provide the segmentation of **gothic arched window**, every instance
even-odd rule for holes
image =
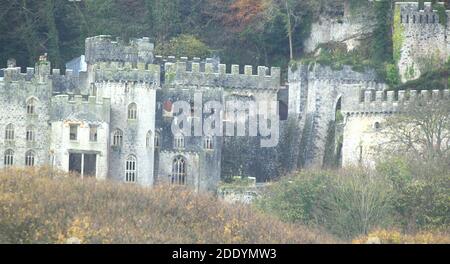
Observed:
[[[186,162],[184,158],[180,156],[174,159],[172,164],[172,168],[171,183],[174,184],[178,184],[182,185],[186,184],[187,180],[186,177],[187,176],[186,171]]]
[[[35,130],[33,126],[28,126],[26,129],[26,141],[29,142],[34,142],[35,140]]]
[[[125,174],[125,181],[128,182],[136,182],[137,180],[137,161],[135,156],[133,155],[129,155],[126,161]]]
[[[25,157],[25,165],[28,166],[34,166],[35,162],[35,154],[33,150],[30,150],[26,152]]]
[[[29,99],[28,99],[26,103],[26,106],[27,114],[31,115],[36,113],[37,99],[33,97]]]
[[[123,133],[120,129],[116,129],[113,133],[113,140],[112,145],[115,146],[119,147],[122,146],[123,142]]]
[[[14,151],[10,149],[9,149],[5,151],[4,156],[4,163],[5,167],[12,166],[14,163]]]
[[[131,120],[136,120],[137,118],[137,105],[135,103],[131,103],[130,105],[129,103],[128,110],[128,119]]]
[[[159,148],[161,143],[161,137],[159,132],[157,131],[156,131],[154,140],[154,144],[155,148]]]
[[[174,136],[174,148],[177,149],[184,149],[185,147],[185,143],[184,136]]]
[[[5,140],[8,141],[13,141],[14,139],[14,126],[13,124],[9,124],[6,126],[5,133]]]

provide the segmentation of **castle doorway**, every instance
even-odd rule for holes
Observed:
[[[70,152],[69,155],[69,170],[70,172],[74,172],[79,174],[83,177],[94,177],[96,176],[96,172],[97,154],[91,153],[84,153]]]

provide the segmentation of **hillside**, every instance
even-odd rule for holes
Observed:
[[[337,242],[332,237],[320,232],[312,231],[297,225],[286,224],[269,216],[260,214],[249,208],[241,206],[231,206],[223,203],[212,196],[203,194],[199,195],[184,189],[164,187],[149,189],[136,186],[91,180],[81,180],[71,175],[59,173],[51,173],[44,168],[33,170],[10,170],[0,172],[0,243],[66,243],[68,239],[75,242],[78,238],[83,243],[330,243]]]

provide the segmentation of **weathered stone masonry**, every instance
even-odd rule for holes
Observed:
[[[27,68],[24,74],[11,59],[0,78],[0,102],[3,110],[0,116],[0,130],[4,134],[0,144],[0,152],[3,156],[0,167],[49,165],[66,171],[75,171],[86,177],[136,183],[148,186],[163,183],[188,185],[197,190],[216,190],[219,180],[240,176],[252,176],[260,183],[301,167],[324,166],[330,157],[343,166],[362,163],[370,165],[374,162],[373,147],[384,141],[378,128],[386,118],[396,113],[399,106],[416,97],[435,99],[449,99],[449,91],[390,91],[372,68],[357,72],[347,65],[338,70],[318,64],[300,64],[289,70],[287,89],[281,85],[279,68],[274,68],[231,65],[231,69],[213,59],[162,58],[153,54],[154,45],[146,38],[134,39],[127,43],[108,36],[97,36],[86,39],[86,71],[74,72],[68,68],[63,75],[42,56],[33,68]],[[237,99],[250,102],[279,101],[280,137],[278,147],[260,148],[260,136],[215,137],[197,136],[174,136],[171,131],[171,125],[176,115],[172,109],[172,103],[181,100],[192,103],[199,93],[203,104],[212,101],[222,103]],[[447,30],[438,20],[430,4],[425,3],[425,10],[419,10],[415,3],[403,2],[396,5],[396,17],[402,28],[398,66],[404,80],[419,77],[421,57],[436,54],[443,61],[447,55]],[[223,126],[230,122],[224,114],[227,109],[219,109]],[[197,106],[193,105],[192,120],[199,117],[195,115]],[[204,112],[202,118],[206,118],[209,114]]]

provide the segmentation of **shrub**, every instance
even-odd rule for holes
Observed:
[[[410,232],[415,232],[425,229],[448,229],[450,222],[449,223],[450,208],[449,204],[450,198],[450,175],[447,167],[444,162],[439,160],[426,162],[421,161],[413,162],[409,162],[401,158],[396,158],[380,163],[377,168],[379,174],[387,179],[393,188],[393,197],[392,199],[397,221],[404,230]]]
[[[211,51],[207,45],[200,40],[195,37],[196,36],[183,34],[171,39],[168,43],[163,43],[156,46],[156,51],[159,55],[180,57],[184,56],[192,58],[194,57],[205,58],[211,55]]]
[[[269,187],[257,202],[257,206],[263,211],[273,214],[286,221],[324,227],[328,232],[345,239],[367,234],[371,231],[380,228],[397,229],[407,233],[449,231],[450,221],[450,176],[448,168],[448,161],[437,160],[432,162],[417,161],[396,157],[391,157],[377,164],[376,170],[363,168],[355,169],[342,169],[338,171],[303,171],[289,177],[284,178]]]
[[[307,229],[302,226],[283,223],[273,217],[261,214],[246,206],[229,205],[208,194],[199,194],[180,187],[166,186],[158,186],[151,189],[129,184],[121,184],[108,181],[97,181],[93,179],[81,179],[74,176],[41,168],[34,170],[12,170],[0,171],[0,243],[64,243],[68,242],[95,243],[324,243],[337,241],[326,234]]]
[[[422,232],[414,234],[404,234],[397,230],[389,230],[379,229],[371,232],[366,236],[362,236],[357,238],[352,241],[352,243],[357,244],[364,244],[374,238],[379,239],[381,244],[450,244],[450,236],[445,233],[440,233]]]
[[[272,185],[256,204],[261,210],[274,214],[287,221],[297,222],[314,226],[322,226],[332,233],[347,239],[366,232],[376,227],[385,225],[390,222],[389,216],[390,206],[390,193],[385,183],[373,175],[357,168],[339,171],[309,171],[301,172],[296,175],[282,179],[279,183]]]

